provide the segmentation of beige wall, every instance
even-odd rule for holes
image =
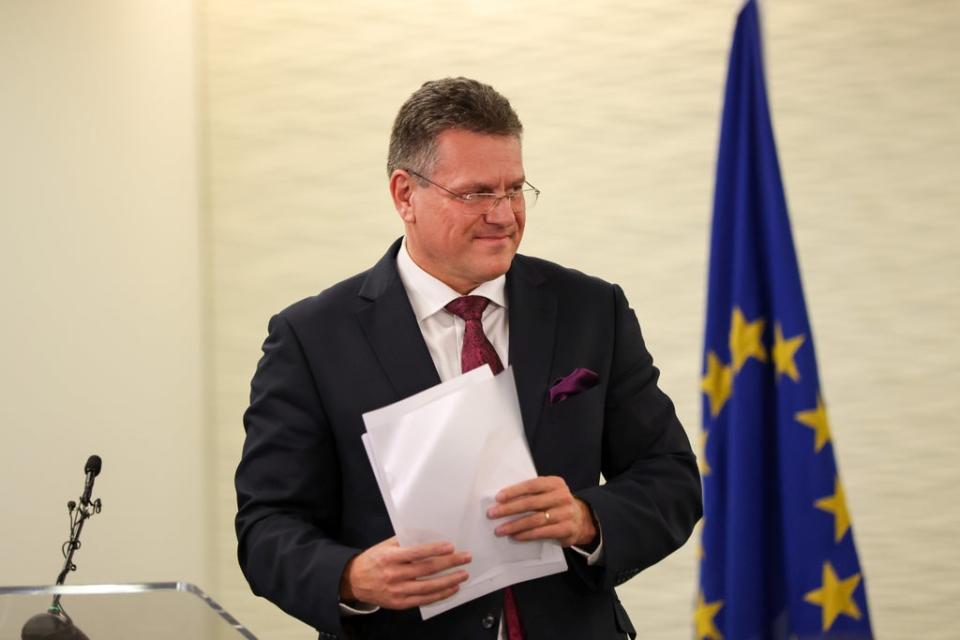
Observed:
[[[0,106],[0,217],[5,305],[0,324],[8,339],[3,381],[1,479],[20,519],[0,522],[0,583],[50,581],[64,524],[62,502],[75,492],[85,454],[97,450],[106,460],[100,486],[108,508],[90,527],[77,580],[187,577],[198,581],[263,638],[311,638],[311,631],[250,594],[235,564],[232,476],[242,439],[240,420],[269,314],[371,264],[401,230],[387,196],[383,166],[389,127],[398,104],[424,79],[464,73],[488,81],[510,97],[526,124],[525,157],[528,176],[545,193],[529,222],[524,249],[621,283],[636,308],[670,394],[691,435],[699,429],[699,395],[707,239],[722,86],[737,0],[602,1],[565,5],[540,1],[363,0],[349,3],[200,1],[196,23],[199,47],[193,52],[191,6],[175,2],[0,3],[0,64],[6,84]],[[781,157],[836,445],[879,636],[950,638],[960,553],[951,538],[959,523],[956,454],[960,447],[957,355],[952,336],[960,322],[960,254],[956,251],[960,156],[959,5],[953,1],[769,0],[763,3],[769,84]],[[625,585],[621,593],[644,639],[687,638],[697,563],[690,545]],[[66,471],[40,476],[41,449]],[[164,538],[156,556],[140,557],[144,541]],[[194,113],[193,64],[200,68],[199,114]],[[194,152],[194,116],[201,119],[199,171]],[[147,515],[174,517],[152,534]],[[171,458],[177,471],[168,486],[159,481]],[[211,363],[205,392],[203,362]]]
[[[59,546],[68,536],[66,501],[80,496],[86,457],[97,452],[104,462],[95,493],[104,503],[103,512],[87,523],[71,583],[184,579],[208,584],[205,513],[208,500],[202,408],[201,280],[195,120],[193,8],[188,0],[152,2],[65,1],[55,2],[1,2],[0,9],[0,279],[3,295],[0,329],[3,341],[0,375],[0,481],[5,509],[0,521],[0,585],[52,583],[63,564]]]

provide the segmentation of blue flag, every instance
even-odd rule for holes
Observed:
[[[766,96],[757,5],[749,0],[739,15],[731,51],[720,140],[713,218],[703,370],[703,453],[701,457],[705,504],[699,589],[694,617],[696,638],[709,640],[792,639],[866,639],[872,637],[864,580],[856,551],[845,496],[838,471],[789,222]]]

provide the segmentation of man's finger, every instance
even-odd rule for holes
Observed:
[[[450,575],[428,580],[411,581],[391,591],[390,595],[383,601],[381,606],[392,609],[404,609],[432,603],[449,597],[458,591],[460,584],[469,577],[466,572],[461,571]]]
[[[569,539],[571,533],[568,526],[557,524],[530,529],[519,532],[510,536],[512,539],[518,541],[546,540],[547,539],[560,541],[561,542]]]
[[[461,552],[451,554],[433,557],[411,563],[405,563],[402,568],[398,573],[401,579],[410,580],[418,579],[445,571],[451,568],[467,564],[473,559],[469,552]]]
[[[394,603],[388,603],[385,608],[396,609],[404,609],[422,606],[434,603],[450,597],[459,591],[459,584],[447,589],[425,596],[412,596],[399,599]]]
[[[445,591],[464,582],[469,578],[469,574],[465,570],[460,570],[453,573],[426,579],[407,581],[398,587],[397,591],[401,593],[403,597],[416,596],[428,596],[439,591]]]
[[[499,536],[513,535],[522,531],[551,526],[563,523],[566,519],[561,512],[551,513],[551,517],[548,519],[545,512],[539,511],[500,525],[495,530],[495,534]]]
[[[527,495],[513,499],[508,502],[495,505],[488,509],[487,514],[489,518],[499,518],[527,512],[537,511],[541,512],[562,507],[564,502],[562,494],[554,492],[531,495]]]
[[[391,559],[400,562],[413,562],[436,556],[452,554],[455,550],[454,546],[448,542],[437,542],[405,547],[398,547],[397,550],[392,552]]]
[[[554,477],[546,476],[533,478],[507,487],[498,492],[495,497],[498,502],[503,503],[523,495],[539,493],[551,490],[556,486]]]

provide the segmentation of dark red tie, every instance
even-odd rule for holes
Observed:
[[[504,369],[501,361],[494,348],[485,335],[481,320],[483,312],[490,300],[481,296],[463,296],[448,303],[444,309],[466,321],[461,354],[461,371],[465,373],[482,365],[489,364],[496,375]]]
[[[444,309],[466,321],[461,356],[461,369],[463,374],[484,364],[490,365],[494,374],[500,373],[504,368],[502,363],[493,346],[485,335],[481,321],[483,312],[490,301],[483,296],[463,296],[448,303]],[[508,586],[504,592],[504,616],[508,640],[524,640],[517,608],[512,589]]]

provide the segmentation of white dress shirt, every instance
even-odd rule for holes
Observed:
[[[461,318],[445,310],[446,305],[462,295],[419,267],[410,257],[404,240],[397,257],[397,268],[427,346],[442,383],[461,375],[461,353],[466,322]],[[469,294],[488,298],[490,302],[483,311],[481,321],[484,333],[495,349],[504,367],[509,366],[508,357],[509,332],[505,288],[505,274],[480,285]]]

